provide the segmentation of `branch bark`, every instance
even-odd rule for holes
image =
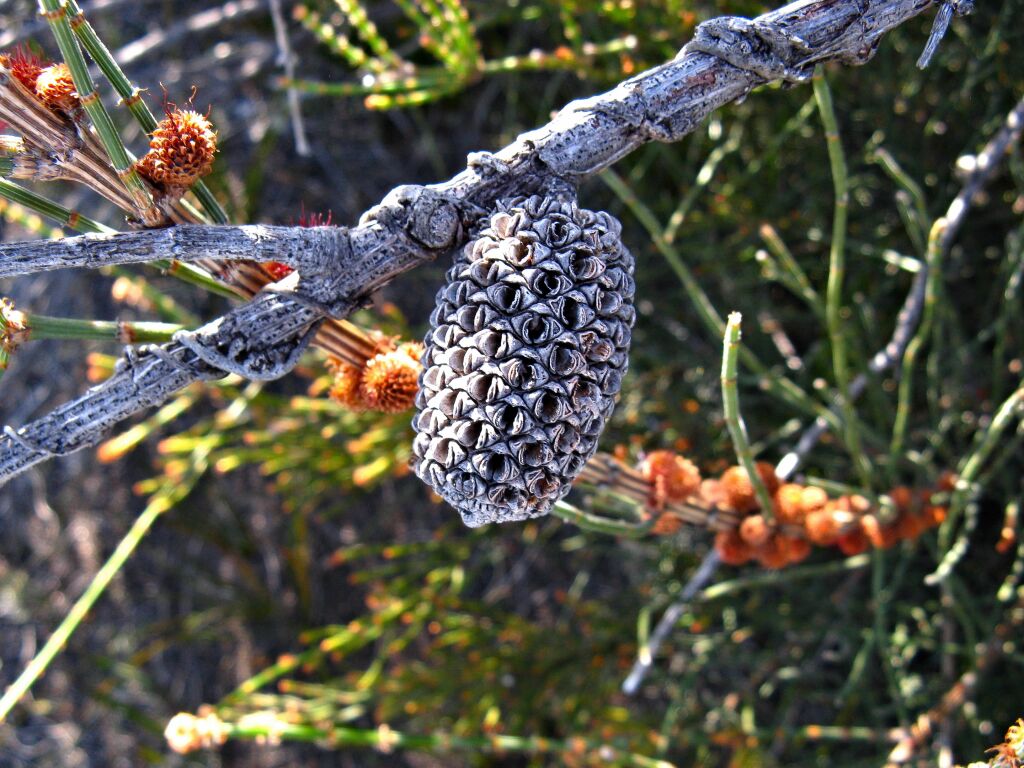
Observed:
[[[683,49],[675,59],[627,80],[606,93],[570,103],[545,126],[526,133],[497,153],[471,153],[466,169],[448,181],[426,187],[400,186],[350,228],[323,228],[293,231],[271,227],[180,227],[168,230],[77,238],[56,243],[7,245],[0,249],[0,274],[171,257],[179,260],[248,258],[282,261],[300,270],[297,281],[274,284],[281,293],[271,302],[265,294],[198,331],[125,365],[111,380],[15,433],[0,437],[0,483],[52,453],[65,453],[95,443],[106,429],[136,411],[155,405],[192,381],[229,371],[262,378],[283,375],[294,363],[294,356],[324,316],[343,318],[369,293],[404,271],[457,247],[468,228],[500,198],[536,193],[553,184],[576,184],[650,141],[675,142],[696,128],[715,109],[745,96],[753,87],[767,82],[774,72],[796,81],[816,63],[834,61],[858,66],[871,58],[883,34],[937,4],[939,0],[799,0],[747,23],[744,32],[730,25],[726,36],[711,35],[721,46],[717,53],[708,53],[707,33],[696,48]],[[277,321],[248,324],[248,312]],[[753,48],[756,59],[746,65],[739,51]]]

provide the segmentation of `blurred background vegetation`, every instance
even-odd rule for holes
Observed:
[[[311,354],[297,374],[264,386],[233,380],[197,386],[101,449],[58,460],[13,481],[0,496],[0,679],[6,687],[30,660],[143,509],[162,515],[43,678],[0,727],[0,765],[491,766],[594,765],[880,765],[893,747],[893,733],[940,703],[961,675],[983,665],[977,683],[917,752],[923,761],[978,759],[1022,711],[1019,586],[1024,550],[1013,538],[1024,489],[1024,428],[1011,419],[979,472],[979,491],[936,534],[845,560],[832,549],[784,571],[724,567],[687,607],[636,695],[620,692],[640,646],[710,548],[711,534],[687,527],[671,535],[615,536],[548,519],[470,532],[408,472],[409,415],[354,414],[331,400],[322,356]],[[490,2],[419,0],[283,3],[297,67],[284,77],[267,1],[97,0],[82,7],[134,82],[183,102],[194,87],[220,133],[220,158],[208,182],[236,222],[290,223],[315,210],[348,224],[397,184],[443,180],[464,167],[466,152],[501,147],[563,105],[674,56],[699,21],[720,14],[756,15],[771,7],[760,3],[605,0]],[[659,447],[680,451],[710,474],[735,461],[720,407],[721,339],[700,306],[744,313],[744,343],[763,366],[740,365],[742,406],[757,457],[774,463],[789,450],[835,390],[829,336],[818,305],[828,278],[834,199],[823,125],[810,88],[766,87],[720,112],[682,143],[642,148],[581,189],[582,204],[618,215],[637,261],[638,316],[629,375],[603,446],[628,461]],[[962,173],[1024,92],[1024,2],[1008,0],[957,20],[929,70],[914,68],[932,17],[922,17],[885,38],[875,58],[862,69],[827,68],[851,184],[843,324],[854,374],[885,344],[925,250],[928,228],[960,191]],[[975,454],[1001,404],[1021,386],[1024,166],[1018,141],[975,205],[942,266],[932,318],[902,387],[889,375],[872,381],[856,406],[867,479],[843,440],[827,434],[800,471],[808,478],[874,495],[899,484],[925,488]],[[128,277],[58,272],[4,285],[21,308],[45,314],[192,321],[224,311],[227,300],[140,269]],[[116,344],[40,341],[20,348],[0,384],[6,423],[19,424],[72,396],[111,367]],[[446,265],[439,263],[396,280],[357,318],[363,327],[419,339]],[[179,711],[208,713],[239,727],[222,749],[174,756],[163,741],[164,726]],[[0,49],[30,39],[57,55],[29,0],[0,1]],[[38,190],[117,228],[122,216],[82,188],[52,185]],[[56,234],[32,213],[5,203],[2,234],[7,241]],[[299,156],[286,103],[295,88],[312,154]],[[952,551],[963,555],[940,586],[923,582]],[[117,110],[127,144],[144,149],[144,136]],[[767,384],[784,376],[803,394],[795,403]]]

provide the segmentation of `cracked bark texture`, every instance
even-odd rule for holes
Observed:
[[[673,142],[693,131],[713,110],[745,96],[752,88],[767,81],[766,67],[741,68],[737,57],[712,54],[704,44],[697,50],[684,48],[675,59],[629,79],[603,94],[569,103],[545,126],[523,134],[497,153],[473,153],[465,171],[435,186],[399,186],[350,229],[329,227],[289,232],[281,227],[181,227],[171,230],[73,238],[56,243],[0,245],[1,274],[173,257],[183,260],[244,257],[282,261],[298,268],[299,277],[286,279],[239,309],[156,351],[144,352],[105,383],[11,435],[0,437],[0,483],[54,453],[64,453],[94,444],[117,421],[160,402],[188,383],[228,371],[260,379],[285,375],[322,317],[343,318],[374,290],[402,272],[460,246],[469,228],[501,198],[534,194],[554,183],[575,184],[651,141]],[[800,0],[754,19],[755,31],[773,30],[779,39],[798,41],[776,67],[780,73],[804,73],[815,63],[833,61],[856,66],[870,60],[883,34],[939,3],[935,0]],[[261,321],[247,325],[248,312]],[[96,428],[86,427],[88,418],[96,418]]]

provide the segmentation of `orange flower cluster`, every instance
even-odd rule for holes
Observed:
[[[694,464],[684,457],[670,450],[655,450],[645,455],[638,468],[644,478],[653,487],[648,505],[654,510],[663,510],[667,502],[682,501],[693,494],[699,489],[701,482],[700,472]]]
[[[11,51],[0,55],[0,64],[8,68],[12,76],[30,92],[35,93],[37,80],[43,69],[51,65],[26,47],[20,45]]]
[[[53,109],[71,111],[80,105],[79,99],[70,70],[65,63],[56,63],[41,70],[37,76],[35,83],[35,92],[41,101]]]
[[[772,522],[755,508],[743,508],[747,515],[736,529],[720,532],[716,535],[715,545],[723,562],[738,565],[754,560],[769,568],[779,568],[801,561],[809,555],[812,546],[835,546],[847,556],[859,554],[870,548],[888,548],[900,541],[916,538],[945,519],[946,508],[931,503],[933,489],[914,491],[904,486],[896,487],[888,494],[896,517],[887,523],[867,498],[859,495],[845,495],[830,499],[823,489],[791,483],[780,483],[766,483],[773,498]],[[735,467],[726,472],[741,488],[749,483],[743,469]],[[945,479],[935,491],[949,490],[949,481]]]
[[[149,152],[136,163],[137,170],[151,180],[173,188],[187,187],[210,172],[217,149],[217,135],[206,116],[192,110],[182,110],[169,104],[165,111],[166,116],[152,133]]]
[[[781,568],[804,560],[815,546],[835,546],[848,556],[874,548],[888,548],[902,540],[911,540],[944,521],[946,508],[932,503],[932,493],[952,490],[952,476],[943,476],[936,488],[915,490],[900,485],[887,495],[895,517],[888,523],[866,497],[850,494],[831,499],[822,488],[781,482],[770,464],[758,461],[756,469],[773,502],[770,517],[763,514],[747,471],[738,465],[727,468],[718,479],[702,479],[693,463],[671,451],[654,451],[646,456],[637,468],[650,488],[649,508],[658,514],[652,530],[655,534],[668,535],[676,532],[685,521],[668,506],[677,501],[708,511],[707,523],[718,528],[714,544],[723,562],[734,565],[755,561],[768,568]]]
[[[396,345],[392,339],[379,341],[379,351],[360,367],[334,358],[329,358],[328,365],[334,377],[329,394],[331,398],[354,411],[370,410],[388,413],[397,413],[412,408],[418,389],[418,381],[422,368],[420,360],[423,350],[422,344],[418,342],[409,342]]]
[[[70,71],[66,64],[49,62],[43,59],[26,47],[19,46],[12,51],[0,55],[0,64],[8,69],[12,77],[38,98],[43,103],[52,109],[70,113],[81,105]]]

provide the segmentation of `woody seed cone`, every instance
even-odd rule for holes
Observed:
[[[485,230],[458,255],[438,296],[423,357],[413,462],[417,475],[460,511],[467,526],[519,520],[546,514],[554,503],[565,496],[586,461],[592,456],[624,375],[633,320],[633,259],[620,240],[621,225],[606,213],[588,211],[564,200],[536,196],[499,205]]]

